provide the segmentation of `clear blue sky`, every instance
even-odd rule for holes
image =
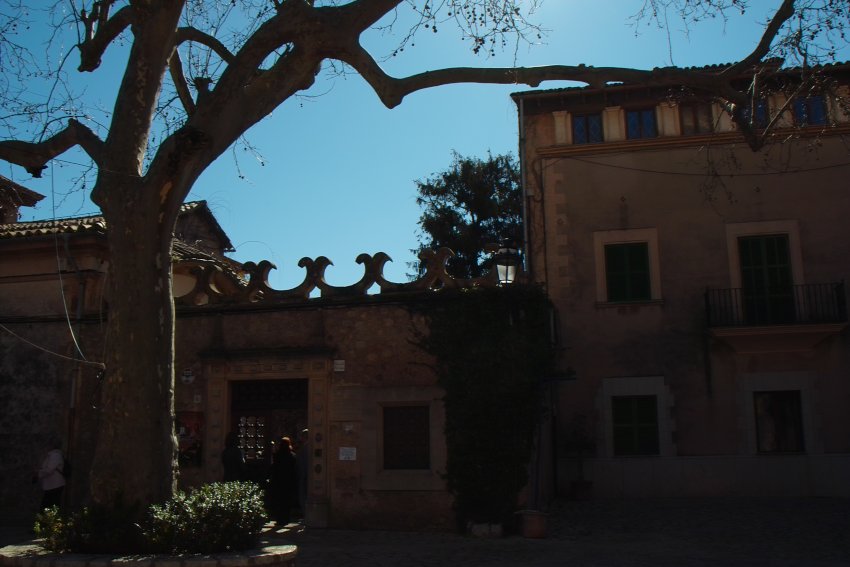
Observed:
[[[523,86],[448,86],[413,94],[394,110],[385,109],[359,76],[320,80],[304,97],[290,100],[246,136],[264,157],[264,166],[250,153],[237,149],[238,161],[228,152],[199,179],[189,199],[205,199],[236,247],[235,258],[242,261],[267,259],[278,265],[270,283],[279,289],[292,287],[303,279],[303,270],[296,265],[300,257],[325,255],[335,263],[325,273],[330,284],[347,285],[358,280],[363,271],[354,261],[358,253],[385,251],[395,260],[385,270],[389,280],[404,281],[415,245],[419,210],[416,205],[414,180],[424,178],[449,166],[451,150],[473,156],[517,151],[517,116],[508,93],[529,89]],[[746,16],[705,22],[687,32],[671,14],[669,34],[647,25],[635,29],[629,20],[644,0],[614,0],[596,1],[548,0],[535,17],[550,32],[538,46],[521,46],[516,58],[519,65],[578,64],[648,68],[671,65],[696,66],[734,61],[749,52],[757,43],[770,2],[757,0]],[[425,33],[399,57],[387,62],[386,69],[397,76],[445,66],[470,65],[502,66],[512,64],[512,51],[490,59],[471,55],[468,44],[460,41],[455,31],[444,27],[439,34]],[[67,176],[77,172],[83,157],[70,155],[37,181],[18,168],[3,168],[2,174],[48,196],[36,209],[24,209],[22,221],[52,218],[51,192],[67,184]],[[59,216],[97,211],[85,195],[75,194],[55,210]],[[399,38],[378,35],[366,43],[376,55],[388,54]],[[96,80],[117,81],[108,69]],[[546,83],[540,88],[556,88],[567,84]],[[100,105],[111,108],[111,101],[103,100]]]

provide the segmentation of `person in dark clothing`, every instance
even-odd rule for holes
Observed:
[[[224,471],[223,482],[244,480],[245,468],[245,460],[244,455],[238,445],[238,439],[236,433],[232,432],[227,435],[225,443],[225,448],[221,455]]]
[[[269,481],[270,503],[270,511],[274,520],[279,524],[289,523],[291,510],[297,501],[297,480],[296,459],[292,449],[292,444],[289,437],[281,437],[275,444],[272,456],[271,472]]]

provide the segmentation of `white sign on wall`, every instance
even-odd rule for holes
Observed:
[[[339,447],[339,461],[357,461],[357,451],[356,447]]]

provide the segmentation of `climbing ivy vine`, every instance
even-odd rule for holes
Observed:
[[[445,390],[447,465],[445,476],[448,488],[454,497],[456,514],[461,528],[468,523],[503,523],[510,519],[516,508],[519,493],[528,481],[528,469],[540,407],[540,384],[551,358],[549,331],[550,304],[543,291],[535,287],[511,286],[511,287],[466,290],[429,312],[429,334],[422,339],[422,345],[436,360],[440,384]]]

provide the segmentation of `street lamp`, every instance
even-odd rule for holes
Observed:
[[[509,240],[504,240],[499,244],[499,248],[494,256],[494,262],[496,267],[498,282],[501,285],[510,285],[515,281],[518,269],[521,263],[519,251],[514,243]]]

